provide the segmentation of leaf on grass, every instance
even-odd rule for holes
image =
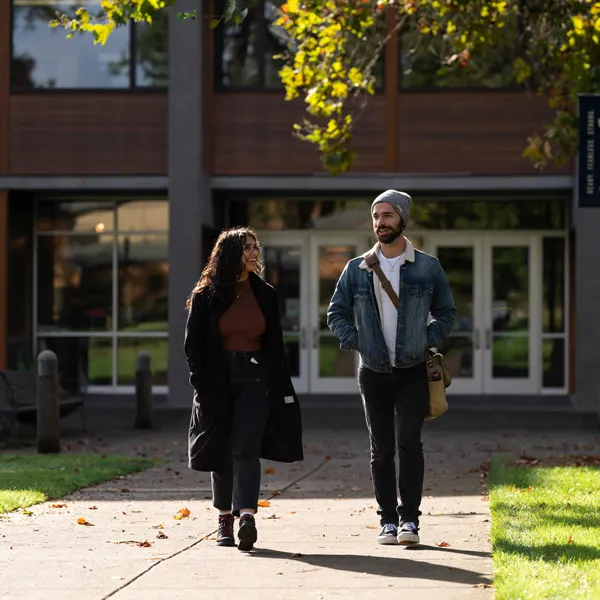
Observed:
[[[270,507],[270,502],[267,500],[259,500],[258,505],[260,507],[267,508],[265,507]]]
[[[93,524],[89,523],[85,518],[81,517],[79,518],[78,518],[77,522],[79,525],[88,526],[93,526]]]
[[[176,520],[179,520],[190,517],[191,511],[187,508],[181,508],[176,514],[173,518]]]
[[[573,544],[574,542],[572,534],[571,536],[570,534],[568,542],[569,544]]]
[[[151,542],[150,542],[146,540],[142,542],[138,542],[137,545],[140,547],[151,547]]]
[[[168,539],[168,537],[163,531],[159,531],[156,536],[158,540],[159,539]]]
[[[276,473],[275,468],[271,467],[269,467],[265,469],[265,474],[271,474],[271,475]]]
[[[440,547],[448,547],[451,545],[447,542],[443,541],[435,544],[437,545],[435,546]]]
[[[61,504],[60,503],[56,504],[52,504],[51,507],[52,508],[61,509],[59,508],[64,508],[68,505],[64,504]]]

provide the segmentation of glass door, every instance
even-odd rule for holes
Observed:
[[[307,239],[304,235],[280,232],[274,233],[270,232],[259,236],[264,246],[262,257],[265,267],[263,278],[276,288],[279,300],[279,308],[287,356],[293,383],[297,393],[309,393],[309,354],[308,333],[309,305],[308,248]]]
[[[453,330],[446,340],[443,351],[446,363],[452,375],[452,384],[448,390],[448,394],[462,394],[481,393],[483,387],[484,363],[481,348],[481,339],[482,327],[480,309],[482,303],[483,287],[480,276],[482,263],[481,245],[477,236],[453,236],[435,237],[430,251],[438,258],[447,275],[458,312]]]
[[[356,373],[358,358],[356,352],[341,351],[339,341],[327,326],[327,310],[337,282],[345,266],[349,260],[365,252],[369,246],[369,235],[355,232],[351,234],[338,234],[316,235],[312,238],[311,259],[311,318],[310,389],[312,393],[331,393],[336,394],[357,393]]]
[[[484,394],[525,394],[538,393],[540,388],[540,352],[541,318],[540,314],[542,286],[541,269],[540,240],[538,236],[507,236],[485,239],[483,278],[485,282],[484,324],[485,328],[484,350],[485,356],[485,373]]]

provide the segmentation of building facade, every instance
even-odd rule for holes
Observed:
[[[29,369],[41,348],[55,349],[60,359],[62,385],[70,390],[116,395],[132,392],[136,353],[141,349],[151,351],[156,385],[171,406],[189,405],[190,395],[183,352],[184,304],[217,233],[224,227],[239,224],[254,225],[264,242],[265,277],[278,288],[289,360],[297,389],[301,394],[356,394],[354,355],[342,352],[325,325],[325,311],[336,281],[347,260],[371,247],[369,201],[386,188],[402,189],[414,197],[414,212],[407,236],[420,248],[439,257],[449,277],[460,313],[445,352],[455,379],[450,391],[477,405],[488,397],[526,399],[548,408],[567,399],[578,413],[596,412],[600,385],[593,358],[600,341],[595,309],[600,299],[600,283],[593,266],[600,253],[596,237],[600,212],[576,206],[572,168],[536,172],[522,154],[527,136],[553,118],[545,100],[480,74],[476,81],[451,81],[418,60],[407,69],[402,36],[394,36],[379,64],[377,92],[361,116],[354,142],[359,158],[351,173],[336,177],[327,176],[313,147],[292,138],[292,124],[302,118],[302,103],[284,101],[273,56],[279,45],[271,2],[256,0],[245,25],[209,27],[215,3],[183,0],[177,11],[199,9],[205,18],[186,22],[165,17],[151,29],[138,25],[118,30],[104,47],[94,46],[89,38],[69,41],[46,25],[57,5],[41,6],[28,0],[0,0],[0,367]]]

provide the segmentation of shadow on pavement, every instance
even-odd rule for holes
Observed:
[[[401,558],[381,557],[362,555],[348,555],[318,554],[310,555],[296,554],[274,550],[257,548],[253,554],[257,557],[296,561],[310,566],[385,577],[411,578],[425,580],[443,581],[460,584],[474,585],[490,582],[485,576],[469,570],[432,563]]]

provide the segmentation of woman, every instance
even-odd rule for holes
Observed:
[[[187,303],[188,315],[185,339],[185,349],[191,384],[195,390],[189,433],[189,468],[211,472],[214,506],[219,512],[217,546],[234,546],[234,516],[240,516],[238,535],[240,550],[251,551],[257,538],[255,517],[260,489],[261,467],[259,457],[286,463],[303,460],[300,407],[289,376],[275,290],[258,276],[262,266],[259,260],[260,248],[255,231],[248,228],[235,228],[220,233],[208,262]]]

